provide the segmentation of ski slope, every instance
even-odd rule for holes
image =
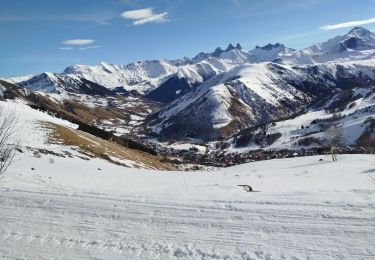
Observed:
[[[257,162],[210,172],[166,172],[134,169],[117,166],[99,159],[87,161],[76,158],[54,158],[54,163],[49,162],[50,154],[37,159],[30,154],[25,153],[18,156],[14,165],[0,182],[0,258],[9,259],[375,259],[375,245],[372,240],[375,236],[375,157],[370,155],[343,155],[333,164],[328,156],[319,156]],[[239,184],[249,184],[258,192],[248,193],[242,190]]]

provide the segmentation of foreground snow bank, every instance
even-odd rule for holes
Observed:
[[[369,155],[342,155],[338,162],[332,162],[329,156],[318,156],[273,160],[256,162],[223,169],[213,172],[173,172],[142,170],[121,167],[100,159],[83,160],[79,158],[62,158],[43,154],[41,158],[35,158],[32,154],[24,153],[17,156],[14,164],[7,175],[2,181],[2,187],[11,188],[19,188],[36,191],[61,192],[68,190],[72,192],[94,192],[104,194],[133,194],[145,196],[153,196],[157,194],[170,197],[209,199],[217,198],[234,199],[243,199],[256,198],[260,196],[289,195],[296,195],[309,198],[314,194],[314,200],[319,199],[324,200],[328,197],[337,200],[355,200],[359,197],[352,194],[362,190],[374,190],[375,186],[371,177],[375,175],[375,156]],[[241,188],[236,185],[249,185],[261,193],[248,194],[243,192]]]
[[[372,179],[375,175],[375,157],[368,155],[343,155],[336,164],[329,161],[329,157],[320,156],[257,162],[224,169],[216,172],[164,172],[132,169],[116,166],[99,159],[87,161],[76,158],[55,158],[52,164],[47,154],[38,159],[23,153],[0,183],[0,257],[6,258],[51,259],[233,259],[373,259],[375,255],[373,240],[375,236],[375,184]],[[248,184],[260,192],[245,193],[239,184]]]

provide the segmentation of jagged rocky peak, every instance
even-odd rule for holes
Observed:
[[[231,42],[225,50],[224,50],[220,47],[216,48],[213,54],[213,56],[219,56],[221,53],[230,51],[236,49],[242,49],[242,47],[238,42],[235,47]]]
[[[235,46],[230,43],[226,49],[225,51],[229,51],[235,49],[242,49],[242,47],[239,43],[235,44],[237,45]]]
[[[41,77],[47,78],[48,77],[52,77],[53,75],[53,73],[49,72],[43,72],[39,75],[41,75]]]
[[[222,47],[217,47],[214,52],[213,54],[214,56],[218,56],[224,51],[220,48]]]
[[[201,52],[197,55],[190,61],[194,62],[198,62],[211,56],[216,57],[220,57],[221,54],[232,50],[243,50],[241,45],[238,43],[234,46],[231,42],[226,49],[222,49],[221,47],[217,47],[214,52],[209,53]]]
[[[375,45],[375,35],[370,31],[364,28],[360,27],[356,27],[351,30],[345,35],[340,43],[339,49],[340,51],[344,51],[350,49],[362,49],[373,48]]]
[[[114,66],[114,65],[104,61],[101,61],[101,62],[93,66],[84,65],[80,64],[76,64],[68,67],[63,71],[63,74],[74,74],[89,70],[89,71],[95,68],[97,68],[106,69]]]
[[[63,74],[68,74],[72,73],[73,74],[78,71],[88,66],[85,65],[77,64],[74,65],[70,66],[66,68],[63,72]]]
[[[348,35],[352,35],[354,36],[361,37],[365,36],[370,35],[373,33],[367,29],[366,29],[362,27],[354,27],[353,29],[349,31]]]
[[[175,65],[176,66],[180,66],[184,65],[189,64],[192,62],[190,58],[185,56],[183,58],[170,61],[169,61],[170,63]]]
[[[111,66],[113,65],[109,63],[104,61],[102,61],[97,65],[103,67]]]
[[[258,46],[256,46],[256,49],[271,50],[277,48],[285,48],[285,46],[284,45],[279,43],[273,44],[270,43],[262,47]]]
[[[230,43],[227,48],[226,51],[229,51],[235,49],[235,47]]]
[[[36,75],[28,80],[24,81],[25,82],[37,82],[39,80],[52,81],[56,81],[57,79],[56,74],[54,73],[48,72],[44,72],[38,75]]]
[[[279,43],[273,44],[270,43],[264,46],[258,46],[257,45],[255,49],[249,51],[249,53],[252,57],[252,59],[256,62],[275,61],[277,60],[284,55],[290,54],[291,53],[295,51],[294,49],[290,48],[288,48],[284,45]]]

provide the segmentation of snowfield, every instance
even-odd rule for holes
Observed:
[[[30,108],[19,102],[0,102],[0,107],[16,112],[23,153],[17,153],[14,163],[6,174],[0,178],[0,259],[375,259],[375,249],[375,155],[341,155],[338,162],[331,162],[329,156],[318,156],[256,162],[215,171],[197,172],[172,172],[129,168],[116,165],[102,159],[73,156],[60,157],[52,153],[35,155],[28,147],[51,150],[60,155],[66,150],[74,155],[78,152],[70,146],[47,143],[48,131],[40,122],[48,122],[67,127],[77,127],[68,122]],[[256,192],[247,193],[239,185],[251,185]]]
[[[331,162],[329,156],[320,156],[256,162],[211,172],[168,172],[131,169],[114,165],[106,161],[97,159],[88,161],[77,158],[54,158],[54,163],[50,163],[48,154],[36,159],[30,153],[19,154],[14,165],[0,181],[0,257],[6,259],[374,259],[375,251],[375,157],[370,155],[342,155],[336,163]],[[258,192],[248,193],[236,185],[249,184]]]

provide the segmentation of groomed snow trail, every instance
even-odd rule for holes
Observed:
[[[0,198],[0,254],[3,258],[18,259],[48,259],[52,258],[79,259],[231,259],[294,259],[371,259],[375,258],[375,210],[373,206],[335,203],[311,203],[300,201],[280,200],[230,201],[185,201],[130,197],[110,197],[95,195],[76,196],[18,191],[2,191]]]
[[[56,158],[53,164],[48,162],[49,156],[38,158],[23,153],[18,162],[0,182],[0,259],[270,259],[375,259],[375,184],[370,181],[375,175],[374,155],[342,155],[337,163],[330,162],[329,157],[319,156],[257,162],[224,169],[214,172],[165,172],[125,168],[97,159],[87,161],[74,158]],[[246,193],[237,184],[250,184],[260,192]]]

